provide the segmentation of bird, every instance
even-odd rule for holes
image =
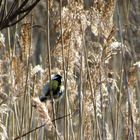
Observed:
[[[40,101],[42,102],[46,102],[48,100],[53,100],[51,99],[57,100],[61,99],[63,97],[64,93],[64,87],[62,83],[62,76],[58,74],[57,74],[51,79],[52,80],[48,82],[43,88],[42,92],[42,96],[40,96]]]

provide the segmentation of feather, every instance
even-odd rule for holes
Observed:
[[[58,99],[62,96],[64,92],[63,93],[63,89],[62,86],[63,88],[61,80],[63,78],[61,76],[57,74],[58,75],[56,75],[52,78],[51,82],[48,82],[43,88],[42,92],[42,96],[40,97],[40,101],[44,102],[45,101],[49,99],[51,99],[51,92],[52,90],[52,94],[54,99]]]

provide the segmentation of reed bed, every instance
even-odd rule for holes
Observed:
[[[55,1],[39,1],[33,6],[24,18],[20,9],[21,14],[13,14],[23,1],[19,1],[9,13],[11,1],[0,2],[1,11],[6,11],[2,16],[8,18],[4,22],[0,22],[0,87],[0,140],[42,140],[46,139],[65,140],[130,140],[136,140],[140,139],[140,117],[139,72],[140,64],[139,60],[138,35],[139,37],[138,13],[140,13],[139,7],[130,1],[103,0],[93,1],[69,1],[65,0]],[[61,100],[56,102],[47,101],[46,103],[41,103],[39,99],[43,87],[50,78],[52,74],[61,74],[63,77],[64,90],[65,94]],[[10,18],[11,15],[15,15],[14,19]],[[18,21],[19,18],[24,19]],[[30,2],[26,5],[29,6]]]

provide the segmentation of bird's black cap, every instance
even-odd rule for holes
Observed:
[[[51,79],[53,80],[62,79],[62,76],[58,74],[57,74]]]

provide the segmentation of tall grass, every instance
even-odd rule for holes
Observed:
[[[115,1],[111,0],[107,2],[101,0],[96,3],[91,3],[87,1],[65,1],[60,0],[60,2],[56,1],[42,1],[23,20],[14,26],[5,28],[0,35],[0,139],[4,140],[8,139],[33,140],[56,139],[75,140],[82,140],[87,139],[102,140],[139,139],[139,133],[140,129],[139,124],[140,101],[139,90],[139,53],[135,52],[136,48],[133,38],[135,34],[130,30],[134,28],[129,22],[136,19],[128,19],[131,14],[131,7],[134,4],[126,1]],[[56,73],[61,74],[63,78],[65,96],[60,101],[56,102],[47,101],[45,104],[40,102],[38,98],[41,94],[42,89],[46,82],[51,79],[51,75]],[[138,7],[136,12],[139,12]]]

